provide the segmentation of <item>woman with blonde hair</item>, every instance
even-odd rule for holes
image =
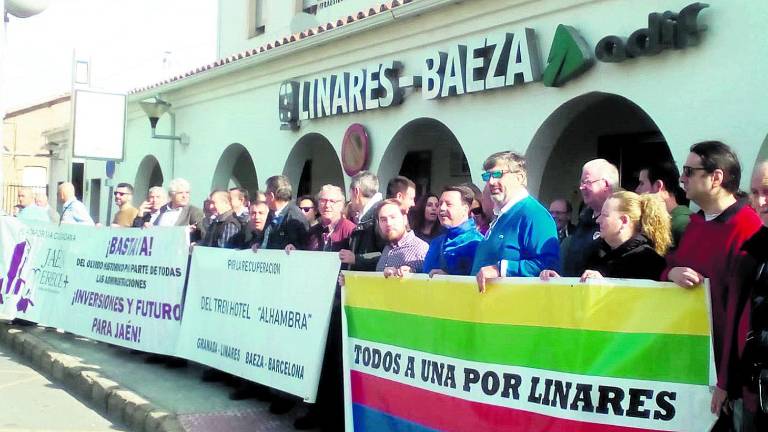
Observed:
[[[657,195],[651,194],[639,195],[633,192],[621,191],[615,193],[605,201],[597,221],[600,227],[600,233],[603,243],[599,251],[588,260],[587,270],[581,275],[581,280],[604,277],[658,280],[666,264],[664,257],[672,242],[670,223],[670,217],[663,202]],[[540,277],[545,280],[560,276],[552,270],[543,270]]]

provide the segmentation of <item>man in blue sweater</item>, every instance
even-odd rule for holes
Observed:
[[[480,293],[485,292],[487,281],[501,277],[527,277],[538,276],[541,270],[559,266],[559,243],[555,223],[547,209],[528,194],[526,163],[524,157],[514,152],[506,151],[491,154],[482,165],[485,172],[481,176],[488,184],[494,205],[495,220],[478,246],[473,263],[471,274],[475,273]]]
[[[432,276],[436,274],[463,275],[469,275],[471,270],[477,246],[484,236],[478,231],[473,219],[469,218],[469,212],[474,199],[474,192],[466,186],[449,186],[443,190],[439,203],[439,219],[444,229],[443,233],[431,241],[424,262],[423,272]]]

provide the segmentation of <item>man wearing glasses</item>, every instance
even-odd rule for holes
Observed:
[[[602,209],[603,204],[613,193],[619,189],[619,177],[617,168],[605,159],[595,159],[588,162],[583,166],[579,188],[586,208],[580,213],[577,226],[563,242],[562,275],[570,277],[579,277],[586,269],[587,262],[593,254],[598,253],[600,244],[600,231],[596,220]]]
[[[733,283],[744,254],[742,244],[760,229],[761,221],[756,212],[749,206],[746,198],[738,199],[735,195],[739,189],[741,170],[738,158],[728,145],[716,141],[707,141],[693,145],[687,158],[680,179],[686,192],[686,197],[696,203],[702,210],[691,216],[689,224],[681,239],[678,248],[667,256],[667,267],[661,275],[661,280],[669,280],[682,287],[693,287],[708,278],[710,289],[714,355],[717,374],[717,384],[711,403],[712,414],[729,413],[733,408],[735,421],[739,421],[743,414],[740,354],[744,347],[749,319],[748,294],[741,291],[739,286]],[[741,425],[734,425],[736,430],[742,430]],[[732,408],[729,400],[735,403]]]
[[[132,203],[133,191],[134,190],[132,185],[128,183],[119,183],[113,193],[115,205],[119,208],[112,221],[112,227],[132,227],[134,220],[138,214],[138,209],[134,207]]]
[[[494,205],[494,212],[497,217],[478,246],[471,273],[476,275],[479,292],[485,292],[487,281],[501,277],[530,277],[538,275],[543,270],[552,266],[559,267],[559,245],[556,226],[547,209],[531,196],[526,189],[527,181],[527,174],[524,157],[514,152],[507,151],[496,153],[488,157],[483,165],[484,171],[482,177],[487,183]]]
[[[343,426],[337,424],[343,416],[343,388],[341,348],[341,312],[340,291],[337,287],[329,326],[329,330],[316,403],[311,405],[307,414],[296,419],[294,426],[300,430],[310,429],[322,424],[329,430],[342,430]],[[310,228],[307,249],[316,251],[337,252],[343,249],[349,249],[350,237],[356,226],[353,222],[341,216],[345,201],[343,191],[340,187],[328,184],[323,186],[317,196],[317,208],[319,212],[319,223]]]
[[[309,239],[307,247],[308,250],[337,252],[343,249],[348,249],[350,236],[355,227],[354,223],[342,217],[342,212],[345,202],[343,193],[341,188],[333,185],[324,185],[318,194],[317,199],[317,206],[319,213],[319,223],[309,229]]]
[[[549,211],[556,224],[558,232],[558,237],[561,242],[571,234],[575,227],[571,222],[572,206],[570,202],[563,198],[559,198],[552,201],[549,207]]]

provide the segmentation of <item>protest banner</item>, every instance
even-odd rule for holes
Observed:
[[[708,413],[713,376],[707,289],[682,289],[666,282],[606,280],[582,283],[573,278],[544,282],[537,279],[509,278],[492,283],[486,293],[478,294],[475,278],[415,276],[406,280],[385,279],[381,276],[347,271],[344,292],[345,369],[348,430],[407,431],[565,431],[707,431],[715,419]]]
[[[335,288],[340,265],[337,254],[329,253],[294,251],[287,255],[283,250],[238,251],[209,248],[194,248],[184,310],[184,318],[178,349],[179,355],[189,359],[301,397],[308,402],[313,402],[316,396]]]
[[[14,319],[18,314],[31,321],[38,322],[42,304],[37,295],[37,285],[45,285],[45,288],[57,291],[66,283],[66,276],[60,268],[57,259],[52,255],[49,266],[41,262],[45,257],[41,251],[46,251],[50,248],[57,251],[62,249],[62,245],[74,240],[65,235],[46,235],[43,229],[47,224],[31,224],[32,228],[13,217],[0,217],[0,319]]]
[[[163,354],[174,354],[182,313],[181,301],[184,287],[188,255],[187,236],[184,227],[144,230],[136,229],[100,228],[78,225],[59,225],[37,222],[23,222],[5,217],[0,219],[0,243],[3,251],[0,266],[6,280],[1,291],[6,297],[2,307],[2,318],[8,319],[16,317],[63,329],[70,332],[97,340],[144,351]]]

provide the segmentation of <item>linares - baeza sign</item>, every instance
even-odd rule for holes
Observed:
[[[656,55],[666,49],[682,49],[699,44],[700,34],[707,28],[698,24],[698,14],[709,5],[697,2],[686,6],[678,14],[670,11],[649,14],[647,27],[635,31],[626,38],[613,35],[604,37],[592,49],[574,27],[563,25],[557,26],[545,67],[540,57],[535,29],[527,28],[512,32],[498,32],[470,39],[444,49],[433,50],[423,60],[415,74],[406,74],[402,62],[391,60],[344,72],[300,80],[291,80],[282,82],[279,93],[279,117],[282,129],[291,130],[298,129],[300,121],[390,107],[402,103],[406,88],[419,88],[423,98],[427,100],[478,92],[540,81],[547,86],[560,86],[580,75],[591,67],[596,59],[610,64],[632,58]]]

